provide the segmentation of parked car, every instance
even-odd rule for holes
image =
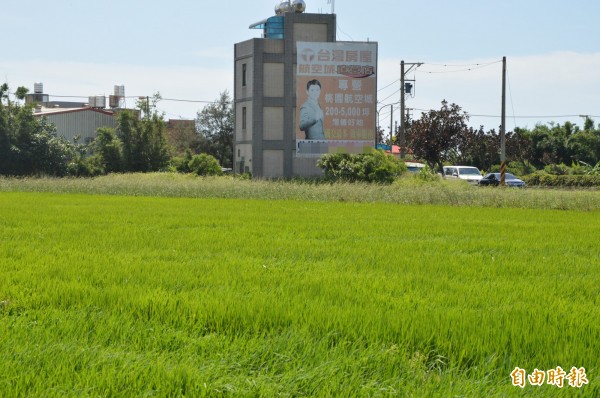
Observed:
[[[443,166],[443,176],[444,178],[464,180],[474,185],[478,184],[478,181],[482,179],[481,173],[478,168],[471,166]]]
[[[486,186],[499,186],[501,178],[501,173],[488,173],[479,181],[479,185]],[[524,187],[526,186],[525,182],[510,173],[505,173],[505,185],[512,187]]]

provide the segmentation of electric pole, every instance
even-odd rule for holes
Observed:
[[[502,74],[502,88],[501,111],[501,125],[500,129],[501,145],[501,151],[500,155],[501,165],[501,174],[500,185],[505,187],[505,173],[506,175],[505,166],[506,155],[505,122],[505,116],[506,88],[506,58],[504,55],[503,59]]]
[[[400,128],[399,135],[400,157],[404,159],[405,153],[406,140],[405,129],[405,119],[404,115],[405,111],[405,74],[409,72],[414,68],[419,66],[424,63],[405,63],[403,59],[401,62],[401,72],[400,83],[401,87],[400,104]],[[405,65],[409,65],[409,69],[405,71]]]

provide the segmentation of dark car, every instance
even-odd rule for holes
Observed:
[[[484,186],[498,186],[500,183],[501,173],[488,173],[480,180],[479,180],[478,184]],[[505,173],[505,185],[512,187],[525,187],[525,182],[510,173]]]

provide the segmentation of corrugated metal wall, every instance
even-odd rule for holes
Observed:
[[[75,137],[80,136],[78,143],[85,143],[89,142],[95,138],[97,129],[101,127],[116,127],[116,119],[114,115],[109,115],[104,113],[91,110],[83,110],[85,111],[68,112],[56,114],[52,114],[44,115],[48,121],[56,126],[57,130],[57,134],[72,142]]]

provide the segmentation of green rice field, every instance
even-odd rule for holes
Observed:
[[[0,397],[171,397],[222,396],[347,397],[354,396],[447,397],[600,397],[600,210],[575,210],[390,203],[369,201],[242,198],[130,196],[121,193],[27,192],[14,188],[15,181],[0,181]],[[568,374],[573,367],[585,369],[586,383],[571,387],[566,377],[562,388],[552,384],[513,386],[510,372],[519,367],[529,375],[536,369],[546,371],[560,367]]]

